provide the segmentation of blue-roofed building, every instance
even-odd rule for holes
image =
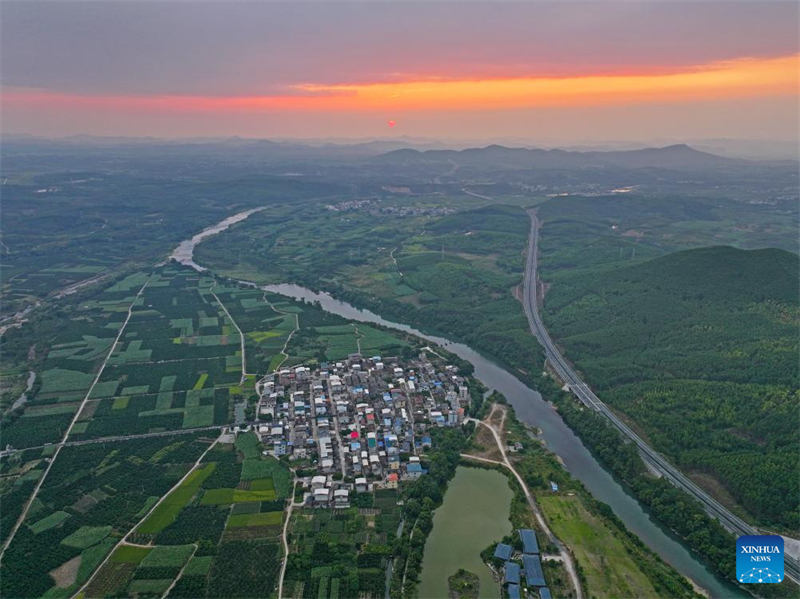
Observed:
[[[523,555],[523,565],[525,578],[528,586],[534,586],[541,587],[546,586],[540,560],[538,555]]]
[[[553,492],[558,492],[559,489],[558,484],[552,481],[550,481],[551,488]]]
[[[540,599],[552,599],[551,593],[547,587],[543,587],[539,589],[539,595]]]
[[[539,554],[539,549],[536,537],[534,531],[530,529],[519,529],[519,535],[523,545],[523,552],[526,554]]]
[[[426,470],[422,468],[422,466],[418,463],[409,463],[407,466],[407,477],[413,479],[419,478],[421,476],[426,473]]]
[[[509,584],[507,588],[508,594],[509,599],[520,599],[521,595],[520,593],[520,589],[519,585],[515,584]]]
[[[510,559],[513,551],[511,546],[503,543],[499,543],[496,547],[494,554],[494,557],[506,561]]]
[[[505,564],[504,580],[504,584],[514,585],[518,585],[520,581],[520,567],[517,563],[509,562]]]

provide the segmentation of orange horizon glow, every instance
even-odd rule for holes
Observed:
[[[621,74],[555,77],[523,77],[451,80],[447,79],[382,83],[337,84],[329,85],[312,83],[292,86],[291,91],[299,95],[237,96],[127,95],[82,95],[33,90],[13,90],[2,94],[2,102],[7,105],[131,111],[190,112],[304,111],[355,111],[494,110],[542,107],[697,101],[798,94],[800,55],[764,59],[745,58],[699,66],[674,73],[642,74]]]

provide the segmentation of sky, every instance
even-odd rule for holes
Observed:
[[[794,2],[726,1],[461,2],[213,2],[141,0],[137,1],[4,0],[0,6],[0,88],[2,133],[53,136],[78,134],[171,137],[219,136],[325,138],[390,138],[405,136],[444,139],[545,139],[565,144],[625,140],[722,138],[796,140],[798,136],[798,5]]]

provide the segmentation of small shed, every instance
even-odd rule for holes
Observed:
[[[539,549],[535,533],[532,529],[520,529],[519,532],[520,539],[523,544],[523,552],[526,554],[539,554]]]
[[[494,558],[497,558],[502,560],[507,561],[511,558],[512,552],[512,547],[509,545],[503,543],[499,543],[496,547],[494,554]]]
[[[523,555],[523,561],[524,573],[528,586],[544,587],[546,585],[540,560],[538,555]]]
[[[504,580],[504,584],[514,585],[518,585],[520,581],[520,566],[513,562],[509,562],[505,564]]]

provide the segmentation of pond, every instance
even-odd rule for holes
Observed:
[[[480,554],[483,549],[512,531],[509,514],[513,494],[504,475],[496,471],[460,466],[447,489],[443,504],[434,512],[433,529],[426,543],[418,596],[427,599],[446,599],[448,595],[448,578],[461,567],[478,575],[480,582],[479,599],[500,599],[499,583],[494,582],[490,568],[483,563]]]

